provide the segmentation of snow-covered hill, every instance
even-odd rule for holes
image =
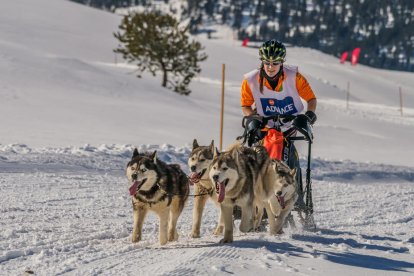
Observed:
[[[257,49],[240,47],[240,41],[231,41],[232,33],[225,29],[218,29],[210,41],[203,35],[198,36],[210,57],[202,64],[203,72],[191,85],[193,92],[190,97],[182,97],[160,87],[161,79],[148,76],[142,79],[134,78],[134,68],[121,62],[121,56],[116,58],[112,51],[118,43],[111,33],[116,31],[120,21],[119,16],[65,1],[40,0],[35,5],[26,0],[2,1],[0,12],[0,50],[1,58],[0,121],[4,127],[0,128],[1,144],[20,143],[36,147],[93,144],[169,144],[181,147],[196,138],[206,143],[213,139],[219,141],[219,117],[221,64],[226,63],[226,82],[224,146],[229,145],[242,131],[239,92],[243,74],[258,66]],[[311,83],[320,101],[318,109],[319,120],[314,130],[317,136],[314,155],[325,158],[414,166],[414,160],[407,148],[410,144],[414,122],[414,79],[410,73],[380,70],[361,66],[340,65],[337,59],[310,49],[288,48],[288,63],[296,64]],[[398,85],[403,88],[405,117],[400,116],[399,107]],[[346,111],[346,89],[348,80],[351,84],[351,104]],[[19,10],[22,16],[15,16]]]
[[[241,42],[231,40],[231,31],[218,27],[211,40],[198,36],[210,58],[203,64],[202,74],[194,80],[191,86],[193,93],[187,98],[160,87],[160,79],[146,75],[141,80],[134,77],[133,66],[126,64],[111,51],[118,45],[112,34],[120,22],[119,16],[62,0],[4,0],[0,4],[0,146],[0,275],[17,275],[31,270],[37,275],[73,274],[77,275],[114,274],[165,275],[219,275],[230,273],[241,275],[287,273],[302,275],[381,275],[414,272],[413,200],[414,162],[412,146],[414,123],[414,74],[374,69],[363,66],[340,65],[337,59],[313,50],[294,47],[288,47],[288,63],[297,65],[310,82],[318,97],[318,121],[315,127],[313,175],[317,232],[311,233],[298,229],[286,229],[284,236],[273,237],[265,233],[236,233],[235,244],[223,246],[217,244],[219,238],[211,235],[218,211],[209,203],[204,219],[201,239],[190,239],[192,197],[179,221],[180,241],[161,248],[157,243],[158,219],[151,215],[144,226],[144,241],[135,245],[130,243],[132,213],[124,170],[134,147],[144,150],[157,150],[162,161],[180,163],[185,171],[190,142],[196,138],[203,144],[218,140],[221,64],[226,63],[226,85],[224,147],[242,133],[239,92],[242,75],[258,65],[257,49],[240,47]],[[404,116],[400,116],[398,90],[401,85],[404,97]],[[345,100],[348,80],[351,85],[351,102],[347,110]]]

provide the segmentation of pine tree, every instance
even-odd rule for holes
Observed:
[[[230,5],[232,8],[233,18],[232,27],[239,32],[242,24],[243,15],[242,14],[243,10],[242,3],[238,0],[230,0]]]
[[[204,8],[205,12],[210,19],[213,19],[214,17],[215,11],[216,1],[212,0],[206,0],[204,4]]]
[[[159,72],[163,74],[162,82],[162,86],[171,89],[180,94],[187,95],[191,92],[188,87],[193,77],[200,72],[199,62],[205,60],[208,56],[204,53],[199,52],[204,49],[199,42],[193,41],[189,42],[188,28],[180,28],[176,19],[169,15],[164,15],[157,13],[137,13],[126,15],[119,26],[121,31],[113,34],[119,40],[120,44],[114,52],[122,54],[124,58],[130,62],[136,62],[140,72],[149,71],[154,77]],[[141,77],[139,73],[137,77]]]

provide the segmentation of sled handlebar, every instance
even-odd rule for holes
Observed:
[[[305,140],[312,143],[313,138],[312,129],[306,115],[301,114],[297,115],[276,115],[265,117],[255,114],[256,115],[244,116],[242,121],[242,125],[246,130],[246,122],[249,126],[247,127],[252,127],[255,129],[259,128],[263,128],[271,121],[275,122],[279,122],[283,124],[293,121],[293,126],[292,124],[293,129],[298,130],[304,137],[289,137],[290,140]],[[253,121],[253,125],[249,123]]]
[[[275,115],[266,117],[263,118],[266,123],[270,121],[274,121],[283,120],[284,122],[288,122],[293,120],[298,116],[294,115]]]
[[[289,122],[293,120],[298,116],[294,115],[276,115],[265,117],[256,114],[254,115],[243,116],[242,125],[244,129],[246,125],[246,120],[250,119],[254,119],[260,121],[260,122],[263,126],[261,127],[263,127],[270,121],[275,121],[282,120],[284,123]]]

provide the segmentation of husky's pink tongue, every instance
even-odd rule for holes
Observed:
[[[282,209],[284,209],[286,207],[284,199],[284,196],[277,196],[277,199]]]
[[[199,174],[195,172],[194,172],[190,174],[189,178],[190,182],[192,185],[199,182],[200,181]]]
[[[136,180],[135,180],[129,189],[130,195],[133,196],[136,194],[138,186],[139,186],[140,182]]]
[[[225,187],[224,182],[216,182],[216,186],[218,183],[219,191],[218,198],[218,202],[220,203],[224,200],[225,196]]]

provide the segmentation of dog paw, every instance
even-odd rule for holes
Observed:
[[[254,228],[254,232],[265,232],[266,230],[266,226],[262,225],[260,225]]]
[[[217,236],[217,235],[221,235],[223,233],[224,227],[222,226],[218,226],[213,232],[213,234]]]
[[[131,239],[133,243],[136,243],[140,241],[141,239],[140,235],[136,235],[131,237],[133,238]]]
[[[168,236],[168,241],[177,241],[178,239],[178,233],[176,232],[170,232]]]
[[[284,233],[283,229],[278,229],[280,230],[274,229],[270,231],[270,234],[273,235],[279,235],[284,234]]]
[[[192,238],[200,238],[200,233],[192,232],[191,235]]]
[[[247,225],[248,226],[240,226],[239,229],[241,232],[246,233],[251,232],[255,229],[251,226]]]
[[[219,241],[220,244],[232,243],[233,242],[233,238],[224,238]]]

